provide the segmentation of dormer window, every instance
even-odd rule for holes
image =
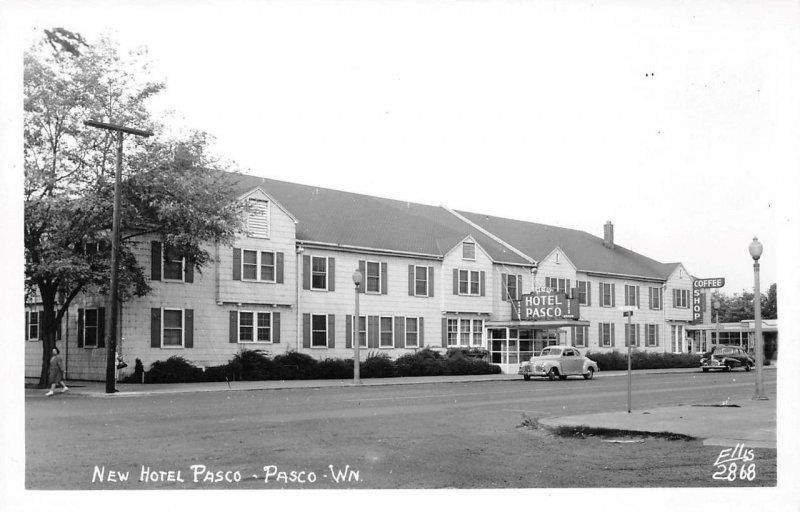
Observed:
[[[269,201],[261,199],[249,198],[248,226],[249,236],[259,238],[269,238]]]
[[[465,260],[476,260],[475,251],[475,242],[466,242],[466,241],[462,243],[462,258]]]

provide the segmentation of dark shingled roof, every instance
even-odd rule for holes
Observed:
[[[462,221],[443,208],[358,194],[240,174],[231,174],[235,182],[235,192],[240,195],[259,187],[284,207],[297,219],[296,236],[298,240],[376,249],[441,256],[451,250],[470,234],[495,262],[527,264],[526,260],[472,226]]]
[[[501,239],[523,253],[540,262],[556,247],[560,247],[578,270],[583,271],[663,279],[667,279],[676,267],[678,263],[664,264],[618,245],[611,249],[604,246],[602,238],[578,230],[460,211],[458,213]]]

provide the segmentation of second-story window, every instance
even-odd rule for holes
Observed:
[[[175,280],[182,281],[184,276],[184,259],[176,248],[169,246],[165,246],[163,265],[163,276],[165,280]]]
[[[366,291],[369,293],[381,293],[381,274],[380,263],[368,261],[366,264]]]
[[[464,295],[480,295],[480,275],[479,271],[459,270],[459,294]]]
[[[275,252],[248,250],[242,250],[242,279],[246,280],[275,281]]]
[[[662,291],[661,287],[649,287],[650,299],[650,309],[657,310],[662,309]]]
[[[639,287],[631,285],[625,285],[625,306],[639,306]]]
[[[311,288],[317,290],[328,290],[327,281],[327,257],[317,257],[315,256],[311,258]]]
[[[688,308],[689,302],[689,290],[681,289],[675,289],[674,292],[674,308]]]
[[[599,287],[600,289],[600,307],[614,307],[614,284],[606,283],[600,283]]]
[[[579,304],[588,306],[590,303],[590,283],[587,281],[577,281],[578,294]]]
[[[414,266],[414,273],[415,295],[420,296],[429,296],[428,287],[428,267],[424,266]]]

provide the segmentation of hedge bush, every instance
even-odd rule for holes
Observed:
[[[678,368],[688,368],[699,367],[701,355],[697,354],[688,354],[654,353],[637,350],[633,350],[631,356],[631,369],[655,369]],[[618,370],[627,370],[627,349],[624,351],[615,350],[610,352],[587,352],[586,357],[595,361],[598,365],[601,371]]]
[[[364,378],[386,378],[395,376],[395,369],[394,364],[391,358],[387,353],[370,351],[365,360],[360,365],[360,375]]]
[[[206,380],[202,370],[180,356],[172,356],[165,361],[157,361],[152,364],[150,369],[145,375],[145,383],[170,383],[201,382]]]

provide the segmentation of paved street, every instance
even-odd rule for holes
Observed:
[[[131,396],[90,397],[67,394],[45,399],[38,390],[26,393],[26,487],[37,489],[179,488],[406,488],[473,487],[696,486],[716,485],[710,480],[717,448],[681,441],[649,440],[650,445],[625,449],[674,454],[654,465],[641,453],[647,471],[597,471],[636,459],[620,457],[621,444],[548,437],[521,427],[525,420],[627,409],[626,378],[603,374],[595,380],[466,382],[393,386],[210,392]],[[751,400],[755,373],[706,373],[635,375],[633,409],[684,404],[719,404],[725,401]],[[755,484],[774,485],[775,450],[761,450],[759,473],[773,477]],[[561,472],[558,457],[547,456],[546,443],[570,452],[572,468],[567,480]],[[776,371],[764,373],[767,393],[775,398]],[[541,455],[532,465],[532,454]]]

